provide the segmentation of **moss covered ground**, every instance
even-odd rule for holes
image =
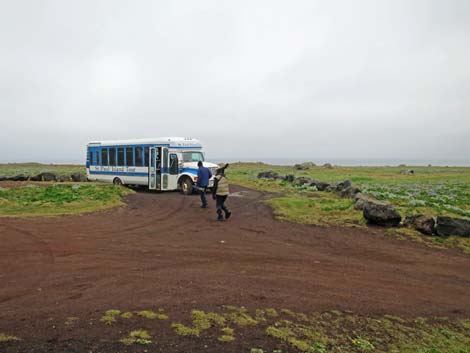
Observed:
[[[0,216],[13,216],[20,217],[43,216],[54,216],[58,215],[84,213],[123,205],[122,198],[126,195],[134,192],[132,190],[111,185],[105,185],[86,183],[68,184],[56,183],[51,185],[38,186],[31,184],[23,186],[10,188],[0,188]]]

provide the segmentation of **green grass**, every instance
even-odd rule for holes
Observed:
[[[117,322],[117,319],[116,319],[121,313],[121,311],[116,309],[110,309],[105,312],[105,316],[104,314],[100,319],[100,323],[101,322],[107,325],[111,325]]]
[[[137,315],[144,318],[151,319],[167,320],[168,319],[168,315],[165,314],[160,312],[154,312],[150,310],[144,310],[136,312]]]
[[[120,342],[125,345],[144,345],[157,344],[161,340],[176,346],[183,342],[191,340],[207,347],[220,342],[227,346],[227,350],[239,349],[240,345],[248,346],[257,344],[251,351],[264,352],[355,353],[367,352],[386,353],[470,353],[470,318],[424,317],[400,317],[386,314],[371,316],[358,315],[350,311],[332,310],[325,312],[298,312],[285,308],[281,309],[267,308],[249,309],[229,305],[218,308],[216,313],[193,309],[187,316],[191,324],[187,326],[181,323],[170,323],[166,321],[147,321],[144,325],[145,329],[141,328],[143,318],[136,316],[131,320],[116,320],[112,326],[103,331],[103,337],[109,337],[114,332],[119,332]],[[0,343],[15,344],[17,337],[0,333]],[[105,316],[119,318],[121,311],[113,309],[105,312]],[[80,330],[80,335],[86,335],[87,326]],[[247,341],[248,335],[256,337],[254,341]],[[173,328],[173,333],[167,331],[168,326]],[[81,318],[82,323],[88,322],[87,318]]]
[[[279,219],[297,222],[298,223],[311,224],[323,226],[329,226],[333,225],[340,226],[359,226],[365,224],[362,213],[354,210],[354,202],[350,199],[343,199],[338,196],[331,193],[319,192],[314,194],[315,198],[301,195],[293,195],[276,198],[266,201],[273,207],[274,213]]]
[[[287,192],[300,193],[293,186],[278,182],[259,180],[256,177],[259,172],[273,170],[281,175],[290,174],[309,177],[331,183],[349,179],[365,192],[371,194],[381,200],[387,200],[398,206],[399,210],[405,215],[415,213],[424,213],[432,215],[447,215],[470,218],[470,167],[335,167],[331,169],[320,167],[313,167],[306,171],[297,171],[287,166],[275,166],[253,163],[234,163],[227,171],[227,175],[233,183],[266,191],[277,192]],[[404,175],[400,171],[414,169],[415,175]]]
[[[302,176],[333,183],[349,179],[364,192],[372,195],[381,200],[388,201],[395,205],[402,216],[420,213],[433,216],[444,215],[470,219],[470,167],[335,167],[331,169],[320,167],[313,167],[305,171],[297,171],[287,166],[275,166],[258,163],[234,163],[227,171],[228,177],[232,183],[262,191],[273,193],[273,198],[267,201],[278,219],[299,223],[323,226],[343,226],[362,227],[366,224],[361,211],[354,210],[353,200],[341,198],[333,193],[315,191],[307,187],[300,187],[288,182],[257,179],[258,172],[273,171],[281,175],[292,174],[298,177]],[[387,232],[403,239],[408,239],[438,248],[456,248],[466,253],[470,253],[470,238],[454,237],[427,237],[411,229],[400,228]],[[405,175],[400,171],[414,169],[415,175]]]
[[[364,352],[425,353],[470,353],[470,319],[430,318],[406,318],[389,315],[370,317],[355,314],[348,311],[333,310],[321,313],[307,313],[297,312],[287,309],[255,309],[251,311],[245,308],[232,306],[224,306],[221,312],[206,312],[199,310],[191,310],[192,326],[186,326],[180,323],[172,323],[176,336],[191,336],[195,339],[201,338],[206,344],[211,338],[228,344],[238,339],[235,331],[239,332],[241,341],[246,330],[257,332],[257,343],[263,342],[262,337],[274,339],[279,349],[283,351],[320,353]],[[234,324],[236,329],[228,327],[228,323]],[[259,346],[260,351],[271,352]],[[263,319],[254,320],[255,317]]]
[[[60,175],[69,175],[69,176],[73,173],[85,173],[86,171],[84,165],[56,164],[25,163],[24,163],[10,163],[6,164],[0,164],[0,176],[14,176],[19,174],[23,174],[27,176],[33,176],[41,173],[48,172],[54,173]]]
[[[0,189],[0,216],[50,216],[68,214],[74,214],[94,211],[122,205],[122,197],[134,192],[125,188],[108,185],[90,184],[56,184],[45,186],[26,185],[26,186],[7,189]]]
[[[0,343],[4,343],[17,341],[21,340],[17,337],[12,335],[10,335],[3,333],[0,332]]]
[[[152,338],[148,331],[146,330],[140,329],[138,330],[134,330],[129,333],[128,336],[121,339],[120,342],[126,345],[138,344],[141,345],[148,345],[152,343],[151,338]]]

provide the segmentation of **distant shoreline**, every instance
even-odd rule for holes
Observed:
[[[218,162],[229,162],[233,163],[238,162],[244,162],[248,163],[253,162],[261,162],[274,165],[290,165],[299,164],[305,162],[312,162],[319,166],[328,163],[332,165],[348,167],[357,167],[361,166],[368,167],[396,167],[402,165],[409,166],[424,167],[429,165],[439,167],[470,167],[470,160],[450,160],[446,161],[438,160],[378,160],[356,159],[310,159],[266,158],[253,159],[219,158],[212,158],[211,160]]]

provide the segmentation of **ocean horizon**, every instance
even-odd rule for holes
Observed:
[[[213,158],[209,159],[220,163],[221,162],[233,163],[238,162],[261,162],[274,165],[292,165],[307,162],[312,162],[319,166],[328,163],[332,165],[343,166],[398,166],[402,165],[411,166],[440,166],[444,167],[449,166],[455,166],[470,167],[470,159],[466,160],[460,159],[448,160],[428,159],[430,160],[420,159],[362,159],[358,158],[352,159],[343,159],[333,158],[329,159],[323,158],[312,159],[298,158]]]
[[[440,166],[444,167],[448,166],[459,167],[470,167],[470,159],[451,159],[447,160],[435,159],[369,159],[353,158],[349,159],[331,158],[276,158],[262,157],[258,158],[218,157],[210,157],[206,160],[216,163],[228,163],[245,162],[249,163],[260,162],[275,165],[292,165],[307,162],[311,162],[320,166],[326,163],[338,166],[398,166],[402,165],[409,166]],[[54,159],[56,160],[38,161],[25,160],[9,161],[1,161],[0,163],[32,163],[55,164],[84,164],[84,161],[79,159]]]

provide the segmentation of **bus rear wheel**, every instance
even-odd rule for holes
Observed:
[[[187,177],[186,177],[181,180],[180,185],[181,190],[184,195],[191,195],[193,192],[193,183],[191,179]]]
[[[123,184],[121,179],[119,178],[114,178],[113,183],[114,185],[118,186],[122,186]]]

